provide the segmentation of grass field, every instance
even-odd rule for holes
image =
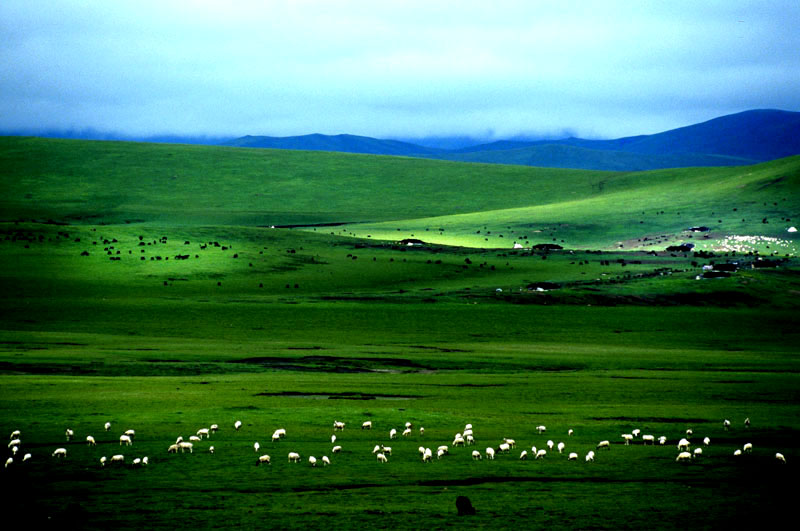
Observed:
[[[726,528],[775,522],[790,509],[800,449],[800,384],[797,237],[785,229],[798,221],[800,157],[749,167],[685,169],[637,173],[593,172],[464,164],[401,158],[167,145],[2,138],[0,142],[0,300],[0,430],[21,430],[21,449],[0,476],[6,513],[49,526],[89,528],[243,527],[250,528],[448,528],[462,525],[498,528]],[[168,445],[216,422],[220,430],[188,453],[167,454]],[[676,444],[689,428],[693,449],[712,439],[699,458],[678,464]],[[636,430],[668,439],[664,445],[623,444],[621,434]],[[564,455],[552,448],[543,459],[519,460],[520,451],[545,448],[548,440],[565,443]],[[417,448],[451,445],[449,455],[423,464]],[[473,423],[476,446],[452,447],[454,434]],[[702,278],[705,268],[736,263],[736,271],[726,278]],[[518,447],[489,461],[484,452],[514,438]],[[478,513],[458,517],[454,500],[467,495]],[[371,451],[377,443],[393,447],[387,463],[378,463]],[[332,454],[333,421],[346,421],[346,430],[334,433],[343,452]],[[100,457],[124,454],[125,465],[100,467]],[[136,431],[133,447],[120,447],[119,435],[128,428]],[[389,440],[389,429],[401,430],[411,421],[412,435]],[[696,242],[693,252],[666,251],[670,244]],[[309,455],[331,457],[330,467],[308,465]],[[398,245],[402,238],[421,238],[425,246]],[[274,429],[286,428],[287,438],[271,443]],[[536,250],[540,243],[559,243],[563,250]],[[255,466],[261,454],[271,455],[271,465]],[[136,469],[131,462],[145,455],[150,464]],[[67,459],[51,457],[57,447],[67,448]],[[299,464],[288,463],[289,450],[303,456]],[[699,224],[713,228],[705,233],[684,231]],[[750,441],[753,454],[732,455]],[[607,438],[610,451],[595,448]],[[374,430],[358,428],[370,419]]]

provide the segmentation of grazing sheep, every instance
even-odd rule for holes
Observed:
[[[691,428],[686,430],[686,436],[688,437],[692,435],[693,434],[693,430]]]
[[[66,458],[67,454],[67,450],[64,448],[58,448],[53,452],[52,457]]]
[[[578,458],[578,454],[574,452],[571,452],[568,457],[568,460],[577,460]]]
[[[557,449],[559,453],[563,453],[563,451],[565,447],[565,443],[563,442],[559,442],[557,446]]]
[[[15,430],[11,433],[10,438],[11,440],[20,438],[21,434],[20,430]]]
[[[622,434],[621,436],[624,440],[625,441],[624,444],[628,446],[633,438],[633,435],[631,434]]]
[[[321,459],[323,463],[323,466],[327,466],[331,464],[330,460],[327,456],[323,456]]]
[[[600,441],[597,446],[596,449],[604,448],[606,449],[610,449],[610,441],[606,440],[602,440],[604,441]]]
[[[546,444],[551,451],[554,446],[554,442],[552,440],[548,440]]]
[[[487,447],[485,451],[487,458],[487,459],[494,460],[495,456],[495,451],[493,448],[489,447]]]
[[[740,449],[738,449],[734,451],[733,455],[737,457],[742,455],[742,450]]]
[[[686,438],[682,438],[678,443],[677,445],[677,449],[679,450],[688,451],[690,444],[690,443]]]
[[[466,444],[469,445],[473,445],[475,444],[475,440],[473,436],[471,435],[467,435],[466,438]]]
[[[752,453],[753,446],[752,443],[746,443],[743,447],[743,451],[746,453]]]
[[[278,428],[280,429],[276,429],[275,432],[280,438],[285,438],[287,433],[285,429],[283,428]]]
[[[210,446],[209,449],[209,453],[214,454],[215,452],[215,448],[214,446]]]
[[[779,461],[784,464],[786,464],[786,460],[782,453],[779,453],[779,452],[775,454],[775,458]]]
[[[294,462],[299,463],[301,457],[298,453],[294,452],[289,452],[288,455],[288,462]]]
[[[425,462],[431,462],[432,460],[432,452],[430,448],[425,448],[422,454],[422,461]]]
[[[124,434],[128,436],[132,439],[135,437],[135,432],[133,429],[129,429],[124,432]]]
[[[730,427],[731,423],[728,419],[724,419],[723,422],[723,426],[725,431],[729,431],[728,430]]]
[[[12,457],[8,457],[5,463],[5,468],[7,468],[11,465],[12,465],[14,461]]]
[[[239,420],[236,420],[234,424],[234,429],[237,431],[241,428],[242,424],[243,423]]]
[[[585,458],[585,462],[594,462],[594,458],[595,456],[594,451],[589,451],[586,456]]]
[[[31,459],[32,455],[30,453],[26,453],[23,457],[22,461],[25,462]]]
[[[342,446],[338,445],[336,446],[334,446],[332,450],[332,453],[340,453],[342,450]]]
[[[664,436],[660,436],[658,440],[660,445],[665,445],[667,438]]]
[[[676,459],[676,462],[683,461],[690,461],[693,455],[686,451],[683,452],[680,452]]]
[[[68,428],[67,428],[65,432],[66,440],[69,441],[71,440],[74,434],[73,430]]]
[[[275,442],[280,440],[280,435],[277,431],[272,434],[271,439],[272,442]]]
[[[132,463],[131,467],[136,467],[141,466],[142,461],[141,458],[135,458]]]
[[[334,421],[333,426],[334,430],[336,430],[343,431],[345,427],[345,423],[343,422],[338,421]]]
[[[377,461],[381,463],[386,463],[389,461],[388,460],[385,454],[381,453],[378,453],[377,456]]]
[[[642,435],[642,440],[643,444],[647,444],[650,443],[651,445],[655,443],[655,439],[654,435],[648,434],[644,434],[646,435]]]
[[[392,448],[387,446],[381,445],[381,452],[385,454],[386,455],[391,455],[392,453]]]
[[[539,449],[536,454],[534,459],[538,459],[546,457],[547,451],[543,449]]]
[[[453,441],[452,446],[465,446],[465,439],[462,437],[455,437]]]
[[[466,424],[464,429],[465,431],[474,429],[471,423],[467,423],[469,424]]]
[[[149,458],[146,456],[142,458],[142,464],[144,465],[148,465],[149,463]]]
[[[465,438],[470,435],[473,435],[473,430],[471,429],[466,429],[461,435]]]
[[[409,428],[405,428],[401,435],[404,437],[408,437],[411,433],[411,429]]]
[[[364,429],[372,429],[372,422],[370,421],[366,421],[362,423],[361,427],[362,431]]]
[[[710,439],[709,437],[705,437],[703,440],[704,447],[705,446],[709,446],[710,444]]]
[[[106,431],[110,431],[111,427],[111,423],[110,422],[106,422],[104,425],[105,432]]]
[[[410,421],[407,421],[404,426],[406,429],[410,429],[413,425]]]
[[[567,436],[572,436],[574,432],[574,430],[573,429],[569,429],[567,433],[569,435]]]
[[[179,444],[181,443],[175,443],[177,444],[173,444],[168,447],[168,453],[177,453],[179,449]]]
[[[500,452],[505,453],[509,453],[511,446],[507,443],[503,443],[499,445],[498,450]]]
[[[317,461],[317,459],[313,456],[309,456],[308,460],[309,464],[313,467],[316,467]]]
[[[8,443],[8,448],[16,447],[17,446],[21,444],[21,440],[17,438],[12,440]]]
[[[184,441],[182,440],[184,440],[182,436],[179,436],[176,440],[175,444],[179,444],[180,443]]]
[[[19,446],[14,446],[10,449],[12,449],[12,455],[16,455],[19,449]]]
[[[335,443],[336,439],[336,435],[331,435],[331,444]]]
[[[111,463],[124,463],[124,455],[120,454],[116,454],[111,457],[110,462]]]
[[[86,437],[86,441],[89,446],[96,446],[96,442],[93,436],[89,435]]]
[[[253,446],[255,452],[258,452],[260,448],[260,444],[257,442],[255,442]]]
[[[211,437],[210,436],[210,429],[208,428],[202,428],[197,431],[196,435],[202,439],[203,435],[207,438]]]
[[[440,448],[437,451],[437,459],[441,459],[442,456],[446,455],[447,452],[444,449]]]
[[[101,468],[102,467],[104,467],[107,461],[107,460],[106,456],[102,456],[100,459]]]
[[[209,429],[210,431],[215,433],[218,429],[219,428],[217,424],[212,424]]]
[[[638,437],[641,432],[641,430],[637,428],[637,429],[632,430],[631,433],[633,437]]]
[[[201,437],[194,435],[193,435],[189,437],[189,440],[193,442],[199,442],[203,439]]]
[[[527,450],[523,450],[520,454],[519,460],[527,460],[528,454]]]
[[[695,448],[693,452],[693,457],[700,457],[702,454],[702,448],[698,448]]]
[[[397,429],[392,428],[389,433],[389,438],[392,439],[396,438]]]
[[[749,428],[750,424],[750,420],[748,416],[744,421],[744,424],[745,428]]]
[[[420,435],[423,435],[425,430],[424,427],[420,427],[419,429]]]
[[[538,433],[540,434],[546,431],[546,427],[544,425],[540,425],[536,427]]]
[[[482,458],[482,457],[481,453],[477,450],[473,450],[472,452],[472,456],[473,460],[481,460]]]
[[[183,453],[188,449],[190,453],[193,453],[193,443],[189,442],[182,442],[178,445],[179,447],[182,453]]]
[[[380,453],[381,445],[376,444],[373,449],[372,453],[375,454],[377,454],[379,451]]]
[[[504,442],[510,446],[512,448],[516,448],[516,443],[514,439],[507,438],[503,438]]]
[[[121,435],[119,440],[121,445],[126,444],[124,445],[128,446],[132,445],[132,441],[129,435]]]

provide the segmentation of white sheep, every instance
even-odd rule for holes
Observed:
[[[404,437],[406,437],[410,436],[412,430],[409,428],[405,428],[407,429],[404,429],[401,435]]]
[[[746,443],[743,447],[743,451],[746,453],[751,453],[753,448],[753,447],[752,443]]]
[[[30,453],[26,453],[23,457],[22,461],[25,462],[31,459],[32,455]]]
[[[271,439],[271,441],[274,442],[279,441],[281,437],[280,438],[280,434],[276,431],[272,434]]]
[[[294,462],[299,463],[299,462],[301,458],[300,454],[299,454],[295,452],[289,452],[288,455],[288,461],[290,462]]]
[[[120,454],[116,454],[111,457],[110,462],[111,463],[124,463],[124,455]]]
[[[179,443],[183,442],[184,438],[181,436],[179,436],[176,440],[175,444],[179,444]]]
[[[462,437],[455,437],[453,441],[452,446],[465,446],[465,439]]]
[[[423,435],[425,430],[424,426],[419,428],[420,435]]]
[[[67,450],[64,448],[58,448],[53,452],[52,456],[55,457],[62,458],[66,458],[67,454]]]
[[[473,450],[472,452],[472,456],[473,460],[481,460],[482,458],[482,457],[481,453],[477,450]]]
[[[209,453],[214,454],[215,452],[215,448],[213,445],[209,447]]]
[[[142,461],[141,458],[135,458],[133,461],[131,466],[133,467],[137,467],[141,466]]]
[[[634,437],[632,434],[622,434],[621,436],[624,440],[625,441],[624,444],[628,446]]]
[[[182,442],[178,445],[179,447],[182,453],[183,453],[188,449],[190,453],[193,453],[193,443],[189,442]]]
[[[498,447],[498,451],[504,453],[509,453],[511,446],[507,443],[501,443]]]
[[[410,421],[407,421],[404,426],[406,429],[410,429],[413,425]]]
[[[285,438],[287,433],[285,428],[280,428],[274,431],[281,438]]]
[[[703,440],[704,447],[705,446],[709,446],[710,444],[710,439],[709,437],[705,437]]]
[[[379,451],[380,453],[381,445],[376,444],[373,448],[372,454],[377,454]]]
[[[110,422],[106,422],[104,425],[104,430],[106,431],[110,431],[111,427],[111,423]]]
[[[149,458],[146,456],[142,458],[142,464],[144,465],[148,465],[149,463]]]
[[[96,442],[93,436],[89,435],[87,435],[86,439],[87,445],[92,446],[96,446]]]
[[[744,424],[745,428],[749,428],[750,424],[750,420],[748,416],[744,421]]]
[[[466,436],[466,444],[469,445],[473,445],[475,444],[475,440],[472,434]]]
[[[540,425],[536,427],[538,433],[540,434],[546,431],[546,427],[544,425]]]
[[[637,429],[632,430],[631,433],[633,437],[638,437],[641,432],[641,430],[637,428]]]
[[[429,448],[424,448],[424,450],[422,454],[422,461],[425,462],[431,462],[432,460],[432,450]]]
[[[389,433],[389,438],[392,439],[396,438],[397,430],[393,428],[392,428]]]
[[[335,420],[333,424],[333,429],[343,431],[345,427],[345,423],[343,422],[337,421]]]
[[[371,428],[372,430],[372,421],[364,421],[361,426],[362,431],[364,429],[370,430]]]
[[[199,442],[203,439],[202,438],[196,435],[191,435],[188,439],[192,442]]]
[[[8,448],[11,448],[16,446],[21,445],[21,439],[17,438],[12,440],[8,443]]]
[[[682,451],[684,452],[680,452],[676,459],[676,462],[683,461],[687,461],[691,460],[692,456],[688,451]]]
[[[516,448],[516,443],[514,439],[507,438],[503,438],[504,442],[508,444],[511,448]]]
[[[534,459],[538,459],[546,457],[547,451],[543,449],[539,449],[536,454]]]
[[[390,456],[392,453],[392,447],[381,445],[381,452],[388,456]]]
[[[441,448],[440,447],[437,451],[437,459],[441,459],[442,456],[446,455],[447,452]]]
[[[317,461],[317,459],[313,456],[309,456],[308,460],[309,464],[313,467],[316,467]]]
[[[563,451],[565,447],[565,443],[563,442],[559,442],[557,446],[557,449],[559,453],[563,453]]]
[[[693,452],[693,457],[700,457],[702,454],[702,448],[698,448],[695,448]]]
[[[236,420],[234,424],[234,429],[237,431],[241,428],[242,424],[243,423],[239,420]]]
[[[209,429],[211,431],[209,432],[214,432],[218,431],[218,424],[212,424]]]
[[[473,428],[472,424],[471,423],[467,423],[465,426],[464,430],[472,430]]]
[[[548,440],[546,444],[551,451],[554,446],[554,442],[552,440]]]
[[[14,457],[18,453],[19,447],[20,446],[14,446],[10,449],[12,449],[12,454]]]
[[[461,435],[465,438],[470,435],[474,435],[473,430],[471,429],[465,429]]]
[[[203,435],[207,438],[211,437],[210,436],[210,429],[208,428],[202,428],[197,431],[196,435],[202,439]]]
[[[5,463],[5,468],[7,468],[11,465],[12,465],[14,461],[12,457],[8,457]]]
[[[724,419],[723,422],[723,426],[725,431],[729,431],[727,430],[729,429],[731,424],[730,420],[726,419]]]
[[[578,454],[574,452],[571,452],[568,457],[568,460],[577,460],[578,458]]]
[[[330,460],[327,456],[323,456],[322,458],[323,466],[327,466],[331,464]]]
[[[528,454],[527,450],[523,450],[520,454],[519,460],[527,460]]]
[[[736,458],[737,457],[742,455],[742,450],[740,449],[736,449],[733,454]]]
[[[677,445],[677,449],[679,450],[688,451],[690,444],[690,443],[686,438],[682,438],[678,443]]]
[[[332,453],[340,453],[342,450],[342,446],[338,445],[332,448]]]
[[[494,460],[495,456],[495,450],[491,447],[487,447],[485,451],[487,458],[487,459]]]
[[[73,430],[68,428],[67,428],[65,432],[66,440],[69,441],[71,440],[74,434]]]
[[[20,438],[21,434],[20,430],[15,430],[11,432],[10,438],[11,440]]]
[[[119,440],[120,442],[120,446],[124,444],[124,445],[128,446],[132,445],[132,441],[130,436],[126,435],[121,435]]]
[[[258,452],[260,448],[260,445],[257,441],[253,444],[254,450],[256,453]]]
[[[567,436],[572,436],[574,432],[574,430],[573,429],[569,429],[567,433],[569,435]]]
[[[585,462],[594,462],[594,459],[595,455],[594,451],[589,451],[585,457]]]
[[[168,447],[168,453],[177,453],[179,449],[179,444],[181,443],[175,443],[177,444],[173,444]]]
[[[646,435],[642,435],[642,443],[645,444],[651,443],[649,444],[654,445],[655,441],[655,439],[654,435],[648,434],[644,434]]]
[[[124,434],[128,436],[132,439],[135,437],[135,432],[133,429],[129,429],[125,431]]]
[[[662,436],[664,435],[660,436],[658,440],[660,445],[665,445],[667,441],[667,440],[666,436]]]
[[[104,467],[107,461],[107,457],[106,456],[102,456],[100,459],[101,468],[102,467]]]
[[[334,434],[335,435],[331,435],[331,444],[335,443],[336,439],[336,435]]]
[[[606,440],[602,440],[604,441],[601,441],[597,444],[596,449],[604,448],[606,449],[610,449],[610,441]]]
[[[389,461],[388,460],[385,454],[381,453],[378,453],[377,456],[377,461],[381,463],[386,463]]]
[[[782,453],[779,453],[779,452],[775,454],[775,458],[779,461],[784,464],[786,464],[786,460]]]
[[[423,446],[419,446],[418,449],[418,450],[421,456],[422,455],[425,453],[425,448]]]

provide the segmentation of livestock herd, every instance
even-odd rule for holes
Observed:
[[[439,460],[459,451],[455,449],[477,444],[472,424],[466,424],[463,430],[455,434],[450,444],[439,444],[435,451],[424,445],[418,446],[419,456],[423,463],[433,462],[433,455]],[[692,430],[687,428],[676,445],[678,453],[675,462],[694,461],[703,457],[703,449],[712,445],[709,436],[695,438]],[[580,456],[578,452],[572,451],[566,452],[568,443],[562,440],[557,443],[549,438],[539,449],[536,445],[521,451],[518,458],[522,461],[527,460],[529,456],[536,460],[544,459],[549,455],[567,455],[567,461],[578,461]],[[167,449],[167,454],[194,453],[195,445],[204,440],[208,441],[220,429],[218,424],[200,428],[186,440],[181,434]],[[483,452],[476,449],[470,452],[471,458],[477,462],[483,459],[494,460],[498,455],[511,453],[517,446],[516,439],[504,438],[495,446],[487,446]],[[629,446],[641,440],[641,445],[667,446],[668,437],[645,434],[638,428],[620,435],[620,445]],[[11,454],[4,463],[6,469],[24,464],[33,458],[32,452],[25,452],[21,460],[16,460],[17,455],[24,446],[20,429],[11,432],[8,450]],[[372,448],[372,453],[378,463],[388,463],[393,448],[380,442]],[[612,445],[610,438],[600,441],[583,455],[586,463],[594,462],[597,455],[595,451],[610,450]],[[99,466],[124,465],[126,461],[124,454],[113,454],[110,459],[105,455],[99,458]],[[119,446],[133,447],[136,430],[128,429],[119,436]],[[331,457],[308,455],[307,460],[311,467],[332,465]],[[329,436],[332,445],[342,437],[346,424],[337,420],[333,423],[333,434]],[[753,443],[747,442],[733,452],[733,458],[753,453]],[[275,444],[287,436],[286,428],[278,428],[272,434],[271,441],[274,449],[279,448]],[[409,439],[412,434],[412,422],[406,422],[397,444],[408,444],[402,439]],[[149,465],[149,456],[135,457],[130,462],[131,468]],[[55,459],[67,459],[67,447],[57,447],[50,456]],[[298,463],[302,460],[300,452],[292,450],[287,453],[288,463]],[[271,464],[273,458],[268,454],[260,454],[256,460],[256,465]],[[398,428],[392,428],[387,432],[389,441],[398,439]],[[87,447],[97,447],[96,439],[90,434],[85,437]],[[68,443],[74,438],[74,431],[68,427],[64,434]],[[343,452],[343,445],[337,444],[331,448],[331,455]],[[361,423],[361,430],[373,430],[372,420]],[[776,462],[786,464],[786,457],[779,452],[774,455]],[[535,429],[540,436],[546,433],[547,427],[539,424]],[[233,425],[234,431],[238,433],[244,425],[238,419]],[[256,440],[251,446],[258,455],[262,445]],[[731,429],[731,423],[726,418],[723,422],[723,428],[726,432]],[[567,429],[565,433],[568,442],[573,437],[574,429]],[[211,454],[215,454],[215,446],[209,445],[203,450]],[[419,426],[419,440],[424,438],[425,428]],[[749,428],[750,421],[748,417],[744,422],[745,431]],[[107,421],[104,426],[105,431],[109,431],[111,426]],[[360,442],[353,440],[354,446]],[[366,447],[362,452],[367,455]]]

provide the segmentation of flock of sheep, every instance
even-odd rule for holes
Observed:
[[[472,424],[466,424],[462,431],[454,435],[452,443],[438,445],[435,451],[431,447],[419,446],[418,451],[422,462],[431,462],[434,456],[439,460],[450,454],[451,449],[477,445]],[[690,461],[700,458],[703,454],[703,449],[711,444],[710,437],[705,437],[695,444],[690,441],[694,433],[689,428],[676,445],[678,452],[675,462]],[[186,440],[181,435],[167,449],[167,453],[193,453],[196,443],[209,438],[220,429],[216,423],[199,429]],[[519,460],[544,459],[555,448],[559,455],[564,455],[567,445],[563,440],[557,443],[548,439],[543,447],[532,446],[530,452],[526,449],[520,451]],[[510,454],[517,446],[515,439],[505,438],[496,446],[487,446],[483,452],[476,449],[471,452],[472,460],[493,459],[499,454]],[[638,440],[643,445],[667,445],[667,437],[641,433],[641,429],[634,429],[629,433],[621,434],[622,444],[627,446]],[[8,448],[12,455],[6,459],[5,469],[15,465],[15,459],[23,445],[20,430],[11,432]],[[337,420],[333,424],[333,433],[330,437],[331,454],[342,453],[342,445],[335,443],[345,428],[345,423]],[[380,443],[373,447],[372,453],[379,463],[388,463],[393,447]],[[611,440],[602,440],[583,457],[585,462],[594,462],[597,451],[611,449]],[[102,456],[99,460],[100,467],[125,464],[125,454],[115,454],[110,457]],[[119,446],[132,447],[136,431],[129,429],[119,436]],[[311,467],[316,467],[319,462],[324,466],[331,465],[331,458],[326,455],[319,457],[311,455],[306,458]],[[753,444],[748,442],[734,452],[732,456],[736,457],[753,452]],[[143,456],[130,460],[130,467],[147,466],[150,458]],[[272,444],[286,437],[286,428],[279,428],[274,431],[271,438]],[[52,457],[56,459],[66,459],[68,449],[60,447],[53,450]],[[256,458],[256,465],[271,464],[272,459],[269,454],[261,454]],[[407,421],[399,437],[406,439],[412,434],[412,423]],[[289,463],[300,463],[301,455],[295,451],[289,451],[287,455]],[[398,438],[398,430],[394,427],[387,433],[390,441]],[[567,452],[567,460],[576,461],[581,457],[577,452]],[[91,435],[87,435],[85,441],[88,446],[96,446],[96,439]],[[366,421],[361,424],[361,430],[372,430],[372,421]],[[786,464],[786,458],[779,451],[774,457],[778,462]],[[74,431],[68,428],[65,433],[67,442],[74,438]],[[29,451],[22,456],[20,463],[25,463],[33,457]],[[535,427],[540,436],[548,430],[543,424]],[[254,452],[258,455],[262,446],[257,441],[253,443]],[[242,422],[237,420],[233,426],[236,433],[242,428]],[[731,423],[727,419],[722,422],[726,431],[730,429]],[[212,454],[216,451],[215,446],[209,446],[204,450]],[[108,422],[103,426],[106,432],[110,431],[112,425]],[[566,433],[568,441],[574,432],[570,428]],[[424,436],[425,428],[419,427],[419,435]],[[750,426],[749,418],[744,421],[745,429]]]

